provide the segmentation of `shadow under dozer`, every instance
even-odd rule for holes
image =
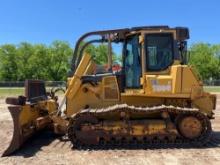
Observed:
[[[48,130],[47,129],[45,130],[40,131],[33,136],[27,139],[20,148],[11,154],[9,155],[12,156],[21,156],[25,158],[31,157],[35,156],[35,154],[42,150],[42,147],[47,146],[51,146],[54,141],[57,140],[57,143],[61,144],[60,143],[64,144],[67,142],[65,141],[64,141],[61,135],[55,134],[52,132],[54,131]],[[69,144],[71,144],[70,142]],[[52,148],[54,148],[53,146]]]
[[[43,146],[46,146],[51,145],[54,140],[58,139],[57,143],[62,144],[60,145],[55,145],[51,148],[57,150],[59,150],[64,145],[68,144],[68,146],[72,144],[68,141],[69,140],[63,138],[63,136],[57,135],[50,131],[44,130],[46,131],[41,131],[35,136],[34,136],[30,138],[24,143],[22,148],[13,153],[12,155],[21,156],[26,158],[34,156],[35,154],[41,150]],[[88,149],[92,151],[100,150],[116,150],[114,149],[121,150],[133,150],[140,149],[147,150],[168,149],[201,149],[216,148],[220,147],[220,132],[216,131],[214,131],[211,138],[209,142],[203,146],[199,147],[194,147],[190,145],[172,144],[155,145],[153,144],[146,145],[126,146],[117,146],[111,147],[113,146],[100,147],[80,148],[76,149],[75,147],[71,148],[74,150],[83,151],[88,151]]]

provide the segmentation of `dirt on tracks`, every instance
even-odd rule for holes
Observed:
[[[111,150],[75,150],[71,148],[71,143],[68,141],[62,139],[62,137],[55,136],[52,132],[43,132],[37,135],[27,142],[21,149],[11,156],[5,157],[0,158],[0,165],[5,164],[9,165],[12,164],[32,164],[30,165],[39,164],[71,164],[82,165],[86,164],[97,165],[109,164],[116,165],[124,165],[153,164],[157,164],[161,165],[166,164],[182,164],[186,165],[193,164],[210,164],[208,165],[216,164],[220,164],[220,95],[218,95],[217,108],[215,112],[217,117],[212,121],[213,131],[213,135],[208,145],[202,148],[192,148],[188,149],[180,148],[150,149],[126,150],[117,150],[119,149]],[[7,147],[11,139],[13,126],[12,124],[12,120],[3,99],[0,99],[0,156]]]

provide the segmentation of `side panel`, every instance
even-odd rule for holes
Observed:
[[[183,76],[182,81],[182,93],[191,93],[193,88],[197,86],[201,86],[199,81],[191,68],[186,66],[184,67],[183,65],[182,78]]]
[[[197,87],[197,88],[200,87],[200,83],[197,79],[190,67],[182,65],[173,65],[175,66],[171,66],[170,72],[164,75],[160,75],[146,74],[145,76],[146,80],[145,91],[146,95],[151,95],[149,96],[158,95],[164,95],[168,97],[174,94],[181,96],[179,97],[188,95],[189,97],[191,94],[193,89]]]
[[[119,89],[118,86],[116,76],[106,76],[108,77],[103,77],[101,81],[96,85],[89,83],[81,84],[79,88],[72,99],[67,97],[67,116],[70,116],[84,109],[89,108],[100,108],[105,107],[119,103],[120,97]]]
[[[136,107],[143,106],[151,106],[160,105],[164,104],[164,100],[163,98],[151,97],[147,97],[143,95],[142,96],[138,95],[122,95],[121,98],[121,103],[123,103],[127,104],[131,106],[138,106]]]

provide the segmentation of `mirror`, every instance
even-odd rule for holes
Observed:
[[[187,52],[187,42],[185,41],[181,41],[178,43],[178,47],[181,57],[181,64],[187,64],[189,59],[189,56]]]

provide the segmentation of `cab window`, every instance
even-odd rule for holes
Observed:
[[[164,70],[168,67],[173,63],[174,56],[173,51],[173,38],[172,34],[171,34],[167,33],[169,34],[146,34],[145,37],[145,50],[147,58],[146,57],[147,62],[146,63],[147,71],[157,71]]]
[[[138,38],[138,36],[134,36],[130,38],[129,38],[126,43],[126,49],[124,65],[125,71],[125,82],[126,88],[139,88],[140,86],[141,68],[141,57],[140,50],[141,50]]]

